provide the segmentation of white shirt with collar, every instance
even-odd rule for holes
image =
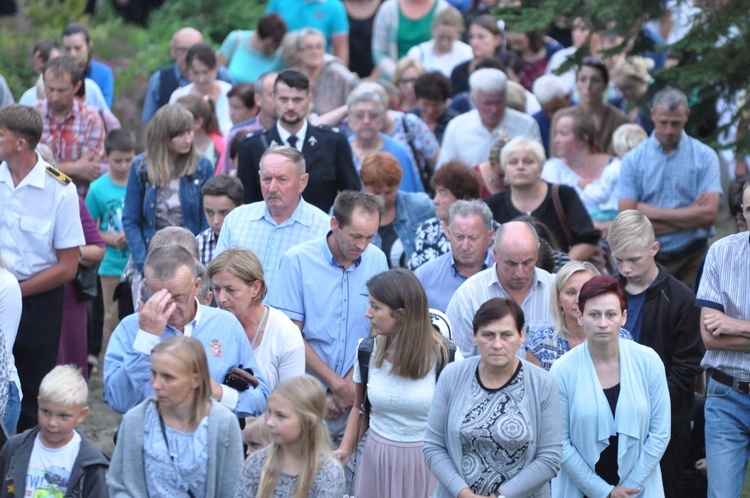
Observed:
[[[446,312],[454,331],[454,342],[465,357],[476,355],[478,352],[473,341],[473,328],[472,323],[475,313],[484,302],[494,297],[509,298],[508,294],[499,282],[496,267],[494,263],[491,267],[472,276],[458,288],[449,303]],[[527,339],[539,330],[555,326],[550,312],[550,301],[551,291],[554,286],[555,275],[539,268],[535,268],[534,281],[531,288],[521,304],[525,317],[525,330]],[[525,348],[519,348],[518,356],[525,359]]]
[[[7,162],[0,163],[0,255],[8,268],[19,281],[23,281],[40,272],[55,265],[58,261],[56,251],[86,245],[80,217],[79,202],[75,185],[71,182],[67,184],[57,179],[46,170],[50,165],[37,156],[37,163],[22,181],[15,187]]]
[[[308,127],[308,123],[307,119],[305,119],[302,126],[295,135],[298,139],[295,147],[301,154],[307,129]],[[288,140],[291,135],[291,133],[281,126],[277,120],[276,125],[277,131],[282,142],[280,145],[289,146]]]
[[[474,109],[452,119],[447,126],[441,147],[438,163],[438,167],[451,160],[458,159],[473,167],[487,161],[492,144],[500,138],[510,139],[521,136],[541,143],[541,134],[538,125],[534,119],[527,115],[507,107],[503,119],[497,127],[491,132],[483,124],[478,110]]]

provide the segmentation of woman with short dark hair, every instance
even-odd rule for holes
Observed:
[[[554,379],[542,369],[519,358],[517,353],[524,343],[524,313],[512,299],[494,298],[484,303],[477,311],[473,320],[474,338],[480,355],[447,366],[439,379],[429,413],[424,452],[425,460],[439,482],[436,498],[471,498],[492,496],[525,497],[550,497],[549,482],[559,470],[562,448],[560,405]]]

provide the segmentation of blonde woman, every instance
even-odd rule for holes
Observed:
[[[302,376],[280,382],[268,398],[265,420],[271,440],[271,445],[252,454],[245,463],[235,498],[266,498],[283,497],[306,498],[340,498],[344,493],[345,478],[343,469],[330,450],[330,441],[324,419],[326,408],[325,392],[319,380],[309,376]]]
[[[556,326],[540,330],[532,335],[527,345],[528,353],[526,359],[530,362],[539,366],[549,371],[553,363],[561,356],[584,342],[586,337],[583,327],[578,320],[580,311],[578,307],[578,296],[583,285],[601,273],[589,262],[572,261],[563,266],[556,276],[550,299],[550,311]],[[620,338],[632,340],[631,334],[624,328],[620,330]]]
[[[472,47],[460,40],[465,28],[464,20],[460,12],[455,7],[449,7],[437,14],[434,19],[431,28],[432,39],[413,47],[408,51],[407,56],[422,63],[425,71],[439,71],[447,77],[450,77],[452,71],[455,66],[473,58]]]
[[[244,329],[264,378],[271,391],[279,382],[305,374],[305,346],[299,328],[282,312],[263,304],[267,289],[262,264],[253,252],[244,248],[232,247],[215,257],[208,266],[207,273],[214,291],[214,296],[219,307],[230,312],[237,317]]]
[[[361,406],[366,393],[369,406],[362,421],[362,434],[369,429],[357,475],[355,496],[362,498],[398,497],[425,498],[431,496],[435,489],[437,481],[426,465],[423,455],[424,437],[430,405],[435,389],[438,371],[448,363],[449,353],[448,341],[432,327],[426,295],[419,281],[409,270],[396,269],[373,276],[367,284],[370,306],[365,314],[371,322],[371,331],[376,337],[368,366],[368,377],[366,385],[362,384],[361,365],[355,361],[354,379],[356,386],[354,406]],[[354,408],[350,414],[342,443],[336,453],[344,465],[356,449],[359,411]]]
[[[214,173],[210,160],[196,154],[194,146],[193,116],[185,107],[170,104],[159,109],[148,125],[146,151],[135,158],[131,167],[123,211],[123,227],[132,258],[139,272],[143,271],[148,246],[155,232],[169,226],[183,226],[196,235],[208,228],[203,208],[200,192],[203,185]]]
[[[232,496],[236,488],[242,465],[242,439],[236,417],[230,410],[211,398],[210,376],[204,347],[198,340],[179,335],[160,342],[151,352],[152,383],[155,395],[130,410],[124,417],[118,433],[118,440],[108,474],[110,496],[116,498],[144,498],[158,496],[179,496],[221,498]]]
[[[400,93],[399,110],[406,112],[417,108],[418,104],[414,89],[414,85],[418,77],[426,71],[419,60],[408,57],[403,57],[397,63],[392,83],[397,87]]]
[[[646,93],[649,85],[653,80],[649,72],[654,66],[653,60],[644,57],[630,56],[619,60],[613,69],[612,81],[622,97],[619,107],[635,123],[643,127],[648,135],[653,131],[654,125],[649,112],[640,106],[646,104],[641,100]]]

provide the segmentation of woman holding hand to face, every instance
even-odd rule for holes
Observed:
[[[635,342],[620,339],[620,329],[625,323],[627,314],[624,292],[618,281],[597,275],[582,286],[578,300],[580,310],[578,319],[586,334],[586,342],[558,359],[551,369],[559,388],[563,428],[563,451],[562,470],[552,484],[553,497],[565,498],[588,497],[628,498],[635,496],[642,498],[665,497],[659,464],[670,438],[670,401],[664,367],[656,352]]]
[[[479,307],[473,320],[474,338],[479,355],[448,366],[442,374],[436,388],[428,419],[424,450],[425,461],[439,481],[436,498],[467,498],[504,496],[513,497],[549,497],[550,491],[549,482],[559,470],[562,448],[560,408],[555,381],[546,371],[516,357],[524,342],[524,313],[512,299],[492,298]]]

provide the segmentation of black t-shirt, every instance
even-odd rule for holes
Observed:
[[[361,78],[366,78],[372,73],[374,66],[374,62],[371,49],[372,43],[372,34],[375,14],[369,18],[363,19],[355,19],[348,15],[349,25],[349,69]]]

